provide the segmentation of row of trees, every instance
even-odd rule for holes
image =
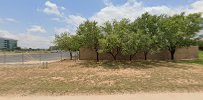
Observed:
[[[64,50],[70,51],[71,55],[73,51],[78,51],[80,47],[86,48],[90,48],[94,49],[97,54],[97,61],[99,61],[99,53],[107,53],[111,54],[115,61],[117,58],[117,56],[120,52],[124,55],[128,55],[130,61],[138,53],[143,52],[143,55],[146,61],[147,59],[147,55],[153,53],[159,52],[161,50],[168,50],[171,54],[171,59],[174,60],[174,56],[177,47],[182,47],[189,46],[194,44],[198,33],[203,27],[203,19],[200,13],[196,13],[187,15],[183,13],[171,16],[163,15],[152,15],[148,13],[144,13],[139,17],[132,22],[128,19],[123,19],[119,21],[115,20],[106,22],[100,26],[94,21],[87,21],[83,23],[78,27],[76,35],[71,35],[68,33],[63,33],[59,35],[56,35],[55,42],[54,42],[59,49]]]

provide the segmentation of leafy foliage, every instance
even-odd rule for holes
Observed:
[[[123,45],[124,37],[128,35],[129,33],[129,20],[127,19],[123,19],[120,21],[116,21],[115,19],[112,23],[110,22],[106,22],[102,28],[102,29],[104,33],[104,38],[100,39],[100,41],[101,47],[100,52],[105,52],[109,53],[113,56],[114,60],[116,60],[116,56],[120,53],[121,50]]]
[[[78,51],[80,47],[79,44],[79,43],[76,38],[76,36],[73,36],[68,33],[62,33],[59,35],[55,35],[55,39],[54,42],[57,48],[61,50],[68,51],[70,52],[71,59],[72,61],[72,52],[74,51]]]
[[[150,13],[144,13],[143,15],[136,20],[135,19],[134,25],[138,26],[137,27],[137,31],[138,31],[140,35],[141,33],[140,38],[141,43],[140,41],[141,52],[142,51],[143,51],[145,58],[146,61],[147,59],[147,54],[150,53],[158,52],[158,49],[159,51],[161,44],[160,46],[159,35],[159,23],[161,16],[153,15],[148,14]]]
[[[174,58],[174,54],[177,47],[181,47],[188,46],[192,45],[194,43],[193,40],[195,39],[193,39],[197,32],[199,32],[201,28],[202,30],[202,25],[203,21],[201,17],[201,14],[197,13],[193,14],[191,14],[187,16],[183,13],[180,13],[182,14],[171,16],[166,16],[162,19],[160,27],[161,33],[160,31],[162,37],[162,41],[164,48],[167,48],[171,53],[171,57],[172,61]]]
[[[124,36],[124,40],[122,44],[122,54],[125,55],[129,55],[130,56],[130,60],[132,60],[133,57],[139,52],[140,52],[142,47],[141,35],[138,31],[137,33],[132,32],[129,34],[125,37]]]
[[[70,34],[68,33],[62,33],[59,35],[55,35],[55,39],[54,42],[57,48],[61,50],[68,51],[74,51],[75,50],[75,46],[73,46],[73,39],[72,39]]]
[[[128,19],[124,19],[117,21],[118,20],[109,21],[105,22],[102,26],[98,26],[97,22],[93,21],[86,21],[79,26],[77,30],[77,34],[73,36],[67,33],[64,33],[60,35],[56,35],[55,43],[57,47],[62,50],[71,51],[76,51],[80,48],[89,48],[94,49],[97,54],[97,61],[99,61],[99,53],[107,53],[111,54],[115,61],[117,59],[117,55],[120,54],[130,56],[130,60],[139,52],[143,52],[146,61],[147,59],[147,55],[153,53],[159,52],[161,50],[169,50],[171,54],[171,59],[174,60],[174,55],[176,51],[176,48],[180,47],[184,47],[192,45],[199,42],[195,42],[201,37],[196,34],[203,28],[203,18],[201,17],[201,13],[197,13],[191,14],[186,15],[185,13],[177,14],[172,16],[162,15],[152,15],[148,13],[144,13],[139,17],[132,22]]]
[[[97,25],[97,22],[85,21],[87,22],[82,23],[79,27],[77,31],[78,38],[80,39],[81,47],[91,48],[95,50],[97,54],[97,61],[99,61],[99,55],[98,51],[100,46],[99,41],[100,38],[102,38],[102,35],[100,29]]]

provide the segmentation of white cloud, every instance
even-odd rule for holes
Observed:
[[[123,18],[130,18],[128,19],[133,20],[140,16],[142,14],[146,12],[148,12],[152,14],[171,14],[169,15],[176,13],[177,13],[176,9],[173,9],[166,6],[159,6],[145,7],[142,2],[139,2],[135,0],[128,0],[125,4],[121,5],[115,5],[111,4],[110,6],[106,6],[106,7],[102,9],[89,19],[91,20],[95,20],[99,22],[101,24],[106,21],[112,20],[115,19],[119,20]]]
[[[58,32],[62,30],[69,30],[69,32],[74,33],[75,33],[75,31],[80,24],[88,19],[93,21],[93,20],[97,21],[100,25],[105,22],[108,21],[110,21],[114,19],[119,20],[123,18],[128,18],[131,20],[133,20],[140,16],[142,14],[146,12],[150,12],[149,13],[158,15],[162,14],[166,14],[171,15],[183,12],[190,13],[199,12],[203,12],[203,0],[199,0],[193,3],[187,7],[182,6],[178,7],[169,7],[165,5],[153,6],[144,6],[143,2],[141,2],[137,0],[127,0],[127,2],[121,5],[116,5],[111,2],[111,0],[104,0],[104,3],[106,6],[89,18],[85,18],[81,16],[73,15],[66,16],[64,15],[61,17],[57,18],[53,18],[52,20],[60,22],[66,22],[67,24],[66,28],[57,29],[59,30]],[[57,7],[57,5],[49,2],[49,3],[46,4],[52,7],[49,7],[55,9],[53,14],[60,15],[61,15],[61,12],[59,12],[59,8],[65,10],[65,8],[61,7]],[[55,30],[57,30],[56,28]]]
[[[25,34],[20,34],[17,36],[17,40],[19,40],[19,44],[21,47],[34,48],[47,48],[52,45],[52,41],[50,37],[45,37],[33,35],[28,33],[23,33]]]
[[[86,21],[86,18],[80,16],[70,15],[66,18],[66,21],[67,23],[72,25],[76,27],[78,26],[85,21]]]
[[[32,33],[45,33],[46,31],[42,26],[36,25],[31,26],[28,30],[27,28],[27,32]]]
[[[49,37],[45,37],[29,34],[31,33],[22,33],[20,34],[16,33],[12,33],[8,31],[4,30],[0,30],[0,36],[5,38],[9,38],[18,40],[18,46],[25,48],[25,47],[28,48],[47,48],[52,45],[53,38]]]
[[[15,39],[16,39],[16,35],[9,32],[5,30],[0,30],[0,37],[8,38]]]
[[[88,19],[93,20],[95,20],[99,22],[99,24],[101,24],[106,21],[112,21],[110,20],[115,19],[119,20],[123,18],[128,18],[132,20],[133,20],[138,17],[142,14],[146,12],[150,12],[149,13],[158,15],[162,14],[166,14],[171,15],[183,12],[190,13],[199,12],[203,12],[203,0],[198,0],[187,7],[169,7],[164,5],[156,6],[144,6],[142,2],[138,2],[137,0],[128,0],[125,4],[121,5],[115,5],[110,2],[110,0],[106,0],[104,1],[107,6],[102,9],[94,15]]]
[[[5,18],[6,21],[11,22],[18,22],[14,19],[12,18]]]
[[[50,15],[54,15],[61,16],[62,18],[63,14],[60,12],[60,8],[60,7],[59,7],[55,4],[50,1],[46,1],[45,3],[45,7],[43,11],[45,13]],[[64,10],[65,10],[65,9],[63,6],[61,9]]]
[[[60,28],[55,28],[54,30],[56,34],[66,32],[71,32],[69,33],[74,34],[78,26],[82,23],[88,19],[85,18],[80,16],[74,15],[69,15],[68,17],[52,18],[51,20],[59,22],[66,23],[66,25],[64,27]]]
[[[167,14],[171,15],[179,13],[185,11],[186,13],[203,12],[203,0],[197,0],[193,3],[191,4],[187,7],[172,7],[174,8],[165,5],[153,6],[144,6],[144,4],[143,3],[136,0],[127,0],[127,2],[121,5],[116,5],[111,2],[111,0],[104,0],[104,2],[106,6],[100,10],[101,11],[95,13],[92,17],[88,18],[85,18],[81,16],[75,15],[64,15],[62,11],[67,9],[66,8],[61,6],[61,7],[55,4],[50,1],[46,1],[45,3],[45,7],[43,10],[44,13],[51,15],[56,15],[56,18],[52,18],[52,20],[65,23],[68,24],[61,28],[54,28],[54,31],[56,34],[64,32],[69,32],[73,34],[74,34],[77,27],[79,25],[83,22],[88,19],[98,21],[100,25],[101,24],[106,21],[110,20],[115,19],[119,20],[123,18],[128,18],[132,20],[133,20],[139,16],[147,11],[152,14],[158,14],[156,15],[163,14]],[[15,39],[19,40],[19,46],[30,48],[28,47],[35,48],[47,48],[51,45],[54,38],[53,36],[47,37],[39,36],[31,34],[36,32],[43,33],[47,31],[41,26],[37,25],[33,25],[24,33],[14,33],[4,30],[0,30],[0,36],[2,37]],[[17,22],[15,19],[11,18],[0,18],[0,23],[10,23]],[[200,31],[200,34],[203,34],[203,31]]]
[[[55,28],[54,30],[55,34],[58,34],[66,32],[70,32],[71,31],[67,28]]]
[[[0,23],[16,23],[18,21],[12,18],[0,18]]]
[[[51,18],[51,20],[59,22],[63,22],[67,24],[66,27],[62,28],[55,28],[54,30],[56,33],[67,32],[67,31],[73,34],[73,32],[74,34],[78,26],[86,20],[87,19],[81,16],[73,15],[65,16],[62,11],[59,10],[66,10],[66,8],[62,6],[63,7],[60,7],[53,3],[49,1],[46,1],[45,3],[45,7],[43,11],[45,13],[50,15],[53,14],[51,15],[56,15],[59,17]]]
[[[73,34],[74,34],[78,26],[83,22],[88,19],[93,21],[93,20],[97,21],[100,25],[106,21],[110,21],[114,19],[119,20],[123,18],[128,18],[131,20],[133,20],[140,16],[142,14],[146,12],[150,12],[149,13],[158,15],[162,14],[166,14],[171,15],[183,12],[190,13],[199,12],[203,12],[203,0],[198,0],[191,4],[187,6],[171,7],[165,5],[153,6],[145,6],[143,3],[143,2],[136,0],[127,0],[127,2],[123,4],[116,5],[111,2],[111,0],[104,0],[104,2],[106,6],[92,16],[88,18],[85,18],[81,16],[73,15],[69,15],[67,16],[63,14],[60,10],[65,10],[65,8],[63,7],[59,7],[55,4],[48,1],[45,3],[46,7],[44,10],[44,12],[46,12],[48,14],[53,14],[59,16],[56,18],[52,18],[52,20],[60,22],[65,22],[67,25],[63,28],[56,28],[53,30],[57,33],[67,32],[67,31]],[[46,8],[47,11],[45,11]],[[201,30],[200,34],[202,32]]]
[[[203,12],[203,0],[199,0],[197,1],[192,4],[191,5],[192,10],[195,12]]]
[[[111,6],[112,4],[111,0],[104,0],[104,4],[107,6]]]
[[[65,7],[61,7],[61,10],[66,10],[66,8]]]
[[[202,7],[203,3],[203,0],[197,0],[197,1],[191,4],[190,7],[186,8],[185,9],[186,12],[189,13],[195,13],[199,12],[203,13],[203,5]]]
[[[51,18],[51,20],[60,22],[62,20],[59,18]]]

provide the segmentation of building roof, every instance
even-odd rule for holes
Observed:
[[[0,39],[8,40],[12,40],[16,41],[18,40],[8,38],[0,37]]]

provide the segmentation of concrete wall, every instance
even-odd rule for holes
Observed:
[[[175,55],[175,59],[177,60],[186,59],[197,59],[198,57],[198,47],[196,46],[190,46],[192,47],[177,48]],[[81,48],[80,51],[80,60],[96,60],[96,52],[92,49],[85,48]],[[148,59],[151,60],[169,60],[170,58],[170,51],[169,53],[166,49],[165,51],[161,51],[160,53],[150,54],[148,55]],[[104,54],[100,54],[99,57],[100,60],[113,60],[113,58],[110,54],[106,53],[102,53]],[[143,53],[139,53],[132,59],[135,60],[143,60],[144,58],[144,57]],[[118,53],[117,60],[129,60],[129,56],[126,56],[119,54]]]

